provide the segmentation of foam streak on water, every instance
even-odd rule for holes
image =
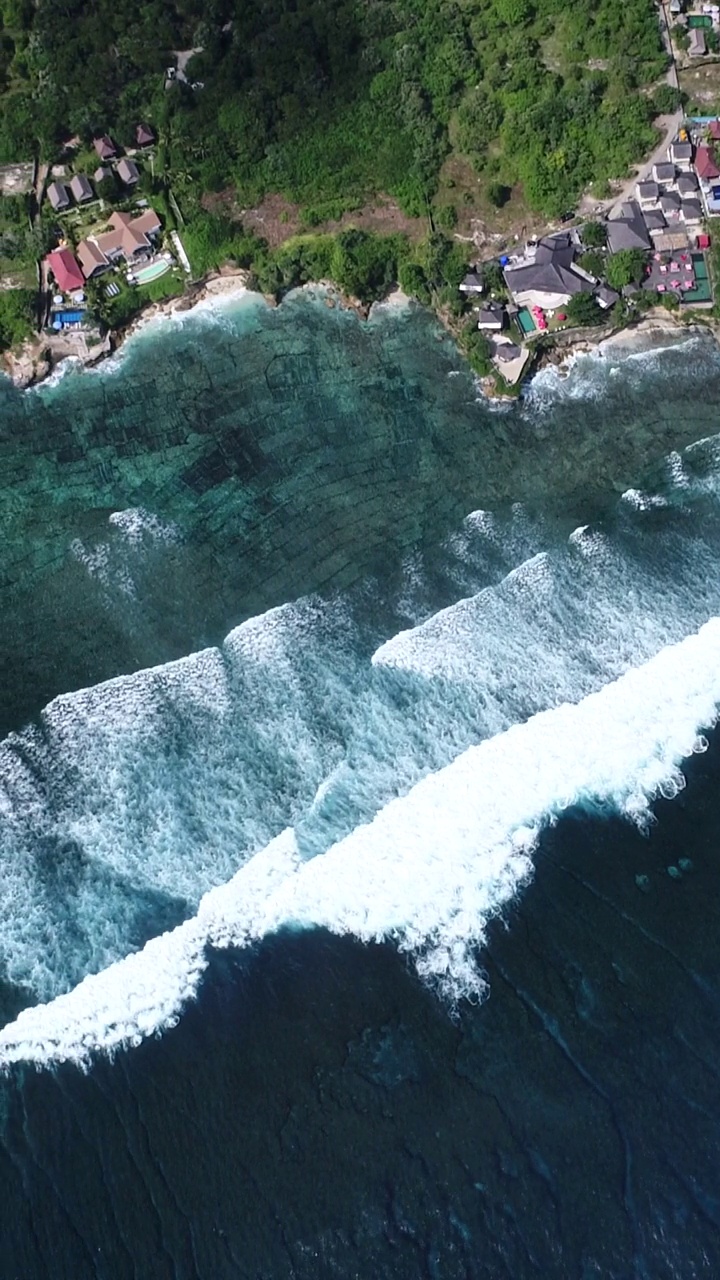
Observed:
[[[706,745],[698,730],[714,725],[720,696],[720,618],[713,618],[701,630],[577,704],[563,704],[466,751],[451,764],[422,780],[406,795],[385,806],[376,817],[309,863],[299,864],[292,831],[283,833],[228,883],[204,896],[196,917],[48,1004],[26,1010],[0,1033],[0,1064],[26,1059],[42,1066],[63,1060],[86,1061],[95,1050],[110,1051],[173,1024],[197,988],[205,963],[206,944],[243,946],[283,927],[323,927],[368,941],[390,938],[417,955],[419,970],[453,996],[482,994],[483,980],[473,957],[489,918],[507,902],[531,870],[529,857],[541,828],[571,804],[605,805],[641,823],[649,819],[649,803],[659,793],[672,797],[685,784],[678,764]]]

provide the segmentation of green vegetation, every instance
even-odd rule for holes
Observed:
[[[596,325],[602,323],[604,316],[594,297],[588,293],[578,293],[571,298],[565,309],[568,322],[572,325],[583,327]]]
[[[607,281],[613,289],[620,290],[629,284],[638,284],[642,278],[647,256],[646,252],[640,249],[625,249],[609,256],[606,268]]]
[[[680,107],[680,94],[674,87],[668,84],[662,84],[654,90],[651,98],[653,109],[657,115],[672,114]]]
[[[34,326],[34,313],[35,295],[32,291],[23,289],[0,290],[0,350],[5,350],[21,342],[32,334]]]
[[[176,273],[171,272],[143,286],[129,286],[120,274],[114,274],[112,279],[120,288],[120,293],[109,299],[104,291],[107,280],[101,279],[87,282],[86,289],[89,307],[92,313],[102,324],[112,328],[122,328],[137,316],[149,303],[162,301],[183,294],[186,282]]]
[[[95,131],[110,131],[122,145],[130,143],[138,120],[153,122],[159,136],[157,171],[170,184],[191,223],[200,193],[231,189],[246,207],[268,192],[280,192],[304,208],[307,226],[319,224],[385,191],[408,213],[420,217],[435,208],[439,227],[450,230],[457,213],[454,199],[432,204],[443,182],[443,163],[453,153],[474,170],[481,191],[499,207],[520,183],[528,205],[553,216],[573,205],[583,188],[621,174],[653,141],[653,102],[639,90],[659,77],[666,64],[653,0],[493,0],[397,0],[389,5],[370,0],[139,0],[0,0],[0,161],[56,156],[67,138],[77,134],[87,148]],[[186,65],[187,82],[164,86],[164,69],[175,62],[172,50],[202,49]]]
[[[605,272],[605,259],[602,253],[596,250],[589,250],[582,254],[578,260],[580,266],[591,275],[599,278],[604,276]]]
[[[587,248],[601,248],[605,246],[607,241],[607,231],[605,225],[599,222],[594,221],[586,223],[582,228],[581,235],[583,244]]]
[[[491,362],[491,348],[488,339],[478,330],[476,322],[472,320],[466,325],[461,334],[461,345],[471,367],[479,376],[483,377],[487,376],[493,372],[493,366]]]

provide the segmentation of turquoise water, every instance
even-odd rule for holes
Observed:
[[[537,377],[520,404],[488,405],[444,332],[422,310],[378,311],[369,323],[304,293],[271,310],[259,299],[162,321],[129,343],[121,359],[22,394],[0,388],[3,505],[0,825],[0,1200],[11,1208],[0,1275],[27,1277],[317,1275],[547,1277],[698,1277],[716,1256],[713,1190],[716,957],[716,763],[706,740],[720,702],[720,356],[703,340],[622,346]]]

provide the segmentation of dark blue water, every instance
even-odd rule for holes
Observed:
[[[3,505],[0,798],[0,1278],[440,1277],[644,1280],[715,1275],[720,1263],[718,1160],[717,740],[709,732],[720,696],[715,625],[720,609],[720,359],[707,341],[579,362],[566,380],[543,374],[520,406],[488,407],[446,336],[420,311],[380,316],[367,326],[319,301],[296,299],[272,313],[258,303],[145,334],[119,365],[22,396],[2,388]]]
[[[716,917],[718,893],[717,745],[692,768],[691,784],[679,800],[658,805],[658,822],[647,840],[619,822],[571,815],[543,840],[535,880],[493,929],[484,960],[492,990],[487,1002],[452,1019],[390,946],[363,946],[322,933],[277,936],[248,954],[215,954],[199,997],[175,1030],[82,1074],[70,1066],[48,1074],[17,1070],[4,1085],[0,1182],[4,1218],[3,1277],[201,1277],[360,1276],[681,1278],[714,1275],[720,1263],[719,1207],[717,1190],[720,955]],[[680,880],[667,873],[681,856],[693,861]]]

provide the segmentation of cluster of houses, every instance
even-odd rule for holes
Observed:
[[[682,130],[666,154],[636,186],[635,198],[624,201],[605,221],[608,254],[613,255],[629,249],[639,251],[646,257],[641,281],[624,286],[623,295],[631,296],[647,290],[652,294],[674,296],[681,305],[710,306],[713,300],[705,252],[711,245],[704,221],[720,212],[720,169],[713,146],[720,141],[720,120],[714,120],[698,135]],[[581,228],[569,228],[527,243],[521,251],[499,259],[509,301],[485,300],[482,268],[469,271],[460,286],[461,293],[475,301],[478,327],[489,337],[494,364],[507,377],[506,366],[522,370],[518,361],[524,349],[508,339],[506,331],[511,321],[524,339],[569,320],[564,311],[578,294],[590,294],[602,310],[609,310],[619,301],[620,293],[582,267],[584,247]]]
[[[86,281],[117,265],[135,265],[150,258],[155,252],[157,237],[161,230],[161,219],[150,207],[134,216],[126,212],[116,211],[109,216],[107,229],[80,241],[75,251],[66,246],[54,250],[47,255],[46,262],[60,291],[71,295],[78,290],[82,290]]]
[[[119,154],[118,147],[109,136],[104,135],[94,139],[93,146],[98,158],[99,163],[92,176],[93,183],[98,184],[113,173],[126,188],[134,188],[140,177],[139,167],[131,157]],[[81,205],[96,198],[89,176],[78,172],[67,182],[56,180],[50,183],[46,193],[50,204],[55,212],[64,212],[74,204]],[[137,149],[144,149],[155,143],[155,134],[148,125],[140,124],[136,127],[135,144]]]
[[[669,14],[676,25],[686,26],[688,38],[687,54],[692,58],[704,57],[708,52],[707,32],[712,29],[717,32],[720,28],[720,5],[713,3],[700,3],[686,10],[685,0],[669,0]]]

